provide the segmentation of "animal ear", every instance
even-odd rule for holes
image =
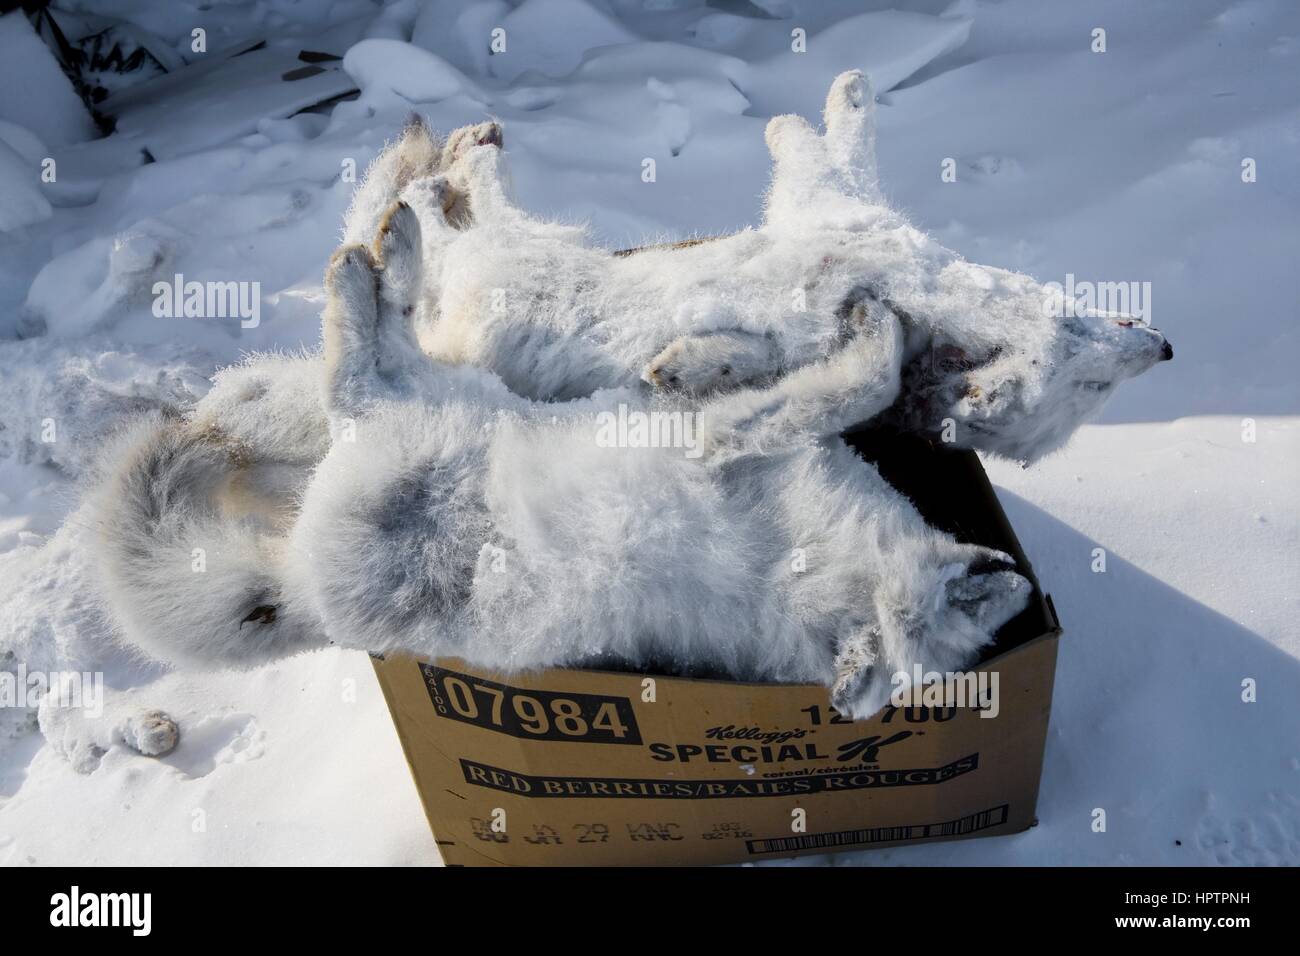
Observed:
[[[869,77],[861,71],[854,70],[840,74],[832,84],[825,105],[823,117],[826,129],[824,140],[830,163],[842,176],[846,190],[857,197],[872,198],[877,195],[879,187],[875,153],[875,106],[874,91]]]

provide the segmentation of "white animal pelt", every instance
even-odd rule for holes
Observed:
[[[775,165],[763,226],[725,237],[648,249],[624,256],[587,246],[580,231],[535,220],[510,204],[502,175],[502,152],[493,146],[470,148],[458,162],[454,179],[415,180],[400,189],[425,226],[430,327],[421,330],[421,342],[435,358],[494,369],[512,390],[536,398],[568,398],[643,378],[655,386],[699,392],[765,380],[823,358],[843,339],[845,310],[866,295],[901,318],[907,333],[905,392],[890,417],[910,430],[937,435],[948,417],[956,422],[956,444],[1028,461],[1057,448],[1109,395],[1114,385],[1173,353],[1161,333],[1125,316],[1055,317],[1071,304],[1025,275],[967,262],[909,224],[882,199],[875,173],[872,92],[861,72],[838,76],[827,99],[821,136],[798,116],[776,116],[765,131]],[[458,231],[437,214],[438,196],[447,188],[467,195],[474,226]],[[394,152],[420,154],[426,132],[413,127]]]
[[[764,224],[731,236],[619,254],[587,246],[582,228],[531,218],[508,200],[500,126],[490,122],[455,130],[444,144],[417,120],[370,165],[344,220],[344,244],[368,243],[389,205],[400,196],[416,211],[423,229],[423,284],[418,335],[425,351],[444,362],[493,369],[517,394],[547,401],[589,396],[599,389],[646,383],[655,390],[699,395],[762,384],[823,357],[842,342],[852,304],[871,298],[901,318],[908,338],[900,359],[904,385],[900,399],[880,416],[910,431],[939,436],[949,418],[955,427],[944,437],[956,444],[1029,462],[1060,446],[1121,382],[1173,353],[1163,335],[1125,316],[1053,317],[1053,292],[1023,275],[967,262],[913,227],[883,201],[875,174],[873,96],[865,76],[854,71],[837,77],[826,100],[824,136],[796,116],[777,117],[768,124],[767,139],[775,164]],[[296,401],[262,411],[256,397],[232,399],[252,420],[268,415],[306,437],[303,447],[318,453],[327,438],[319,402]],[[260,460],[283,445],[258,446],[256,430],[245,439]],[[319,358],[302,356],[295,380],[309,377]],[[214,396],[213,409],[232,404]]]
[[[1044,289],[1025,276],[966,263],[908,225],[879,199],[871,140],[872,97],[861,74],[844,74],[830,90],[824,137],[796,117],[778,117],[767,128],[776,168],[764,226],[726,238],[619,256],[585,246],[581,230],[531,219],[510,204],[502,173],[500,129],[492,123],[458,133],[443,147],[418,123],[372,165],[344,227],[352,244],[331,265],[325,369],[317,358],[261,359],[224,375],[188,421],[142,427],[98,497],[106,594],[126,634],[162,660],[256,663],[332,639],[356,647],[454,653],[504,668],[611,660],[721,669],[739,677],[827,680],[841,705],[860,715],[882,702],[889,675],[917,660],[928,670],[957,669],[1027,600],[1027,585],[1000,555],[961,545],[927,527],[910,505],[831,435],[877,416],[925,433],[954,418],[958,444],[1029,460],[1058,445],[1118,382],[1168,355],[1160,333],[1123,320],[1048,318]],[[665,451],[599,448],[593,438],[596,416],[617,404],[698,414],[700,458]],[[785,573],[794,547],[812,557],[808,573]],[[354,245],[380,228],[376,254]],[[396,192],[406,204],[383,211]]]
[[[159,661],[184,660],[165,633],[177,630],[179,639],[240,648],[246,662],[275,658],[310,645],[318,637],[318,621],[304,614],[278,584],[284,577],[284,536],[296,519],[299,500],[313,469],[329,448],[329,425],[320,395],[321,362],[288,356],[265,356],[220,373],[212,389],[185,420],[144,419],[123,435],[90,501],[99,534],[103,588],[122,633]],[[276,627],[261,629],[261,643],[245,647],[245,638],[270,616]]]
[[[423,295],[420,224],[411,208],[400,204],[383,220],[375,246],[341,248],[327,274],[325,401],[335,435],[309,486],[289,534],[275,534],[264,516],[245,519],[227,513],[208,476],[229,474],[214,458],[232,454],[223,441],[207,442],[194,430],[149,432],[105,491],[99,547],[111,599],[136,639],[162,659],[249,664],[327,641],[370,650],[460,655],[502,669],[618,662],[721,670],[738,678],[823,681],[844,713],[865,717],[885,702],[894,672],[959,669],[1028,601],[1030,587],[1006,554],[959,542],[927,526],[918,513],[834,435],[888,406],[898,394],[902,330],[893,314],[868,301],[849,311],[845,341],[828,356],[761,389],[744,390],[693,406],[670,397],[648,405],[629,389],[568,403],[533,403],[509,391],[492,372],[429,361],[415,339]],[[601,415],[621,404],[700,415],[697,439],[676,448],[607,448],[597,441]],[[196,546],[208,555],[207,572],[193,574],[186,559]],[[796,547],[807,555],[807,569],[797,574],[790,561]]]

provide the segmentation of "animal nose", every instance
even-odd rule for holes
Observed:
[[[1172,359],[1174,354],[1171,344],[1166,340],[1162,346],[1160,357],[1160,361],[1167,361]]]

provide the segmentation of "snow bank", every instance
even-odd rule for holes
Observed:
[[[868,72],[878,93],[885,93],[926,65],[963,45],[970,33],[973,20],[963,17],[941,18],[908,12],[888,11],[851,17],[807,37],[807,53],[785,51],[754,65],[743,88],[758,111],[768,114],[796,112],[829,86],[831,80],[842,71],[857,68]]]
[[[409,108],[412,104],[438,101],[461,94],[481,101],[484,95],[457,69],[435,54],[407,43],[389,39],[367,39],[350,48],[343,61],[343,67],[362,90],[364,105],[381,108]]]
[[[488,65],[491,54],[487,40],[493,28],[501,24],[511,11],[510,5],[503,0],[482,0],[476,3],[468,3],[463,0],[433,0],[422,6],[412,29],[411,42],[439,56],[462,72],[482,76],[489,75]]]
[[[60,146],[93,138],[97,133],[93,120],[48,47],[36,34],[21,10],[0,17],[0,90],[6,91],[0,98],[0,119],[19,124],[31,130],[50,146]]]
[[[616,20],[584,0],[526,0],[505,17],[499,26],[504,30],[505,52],[490,58],[489,68],[494,76],[508,83],[529,70],[551,77],[563,76],[578,66],[587,52],[602,47],[631,42],[639,38]]]
[[[22,156],[5,142],[0,142],[0,232],[12,231],[27,225],[47,219],[52,215],[52,208],[38,187],[40,167]]]
[[[118,132],[157,159],[187,155],[256,132],[260,123],[268,119],[280,119],[356,90],[351,78],[333,63],[315,73],[299,58],[296,46],[288,49],[256,49],[227,59],[218,52],[154,81],[130,87],[122,93],[104,100],[103,109],[115,117]]]
[[[177,413],[195,403],[210,387],[205,373],[213,360],[201,351],[190,346],[167,343],[140,349],[120,348],[112,338],[91,335],[67,345],[46,336],[5,346],[6,374],[0,376],[0,408],[4,408],[4,426],[0,431],[0,459],[36,466],[54,466],[69,478],[82,476],[93,461],[100,443],[132,415],[161,410]]]

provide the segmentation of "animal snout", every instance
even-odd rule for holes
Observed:
[[[1114,320],[1117,325],[1124,328],[1136,328],[1145,333],[1156,336],[1160,341],[1158,361],[1167,361],[1173,358],[1173,350],[1172,346],[1159,330],[1136,320],[1128,318]]]
[[[1158,361],[1168,361],[1172,359],[1174,354],[1172,346],[1159,330],[1153,328],[1149,330],[1160,338],[1161,342]]]

